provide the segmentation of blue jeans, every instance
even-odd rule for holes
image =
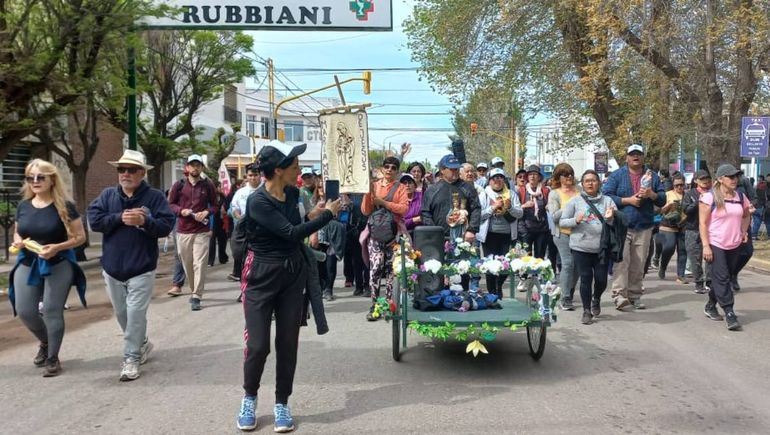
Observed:
[[[751,233],[751,237],[757,239],[761,225],[764,221],[766,230],[770,235],[770,212],[766,213],[766,209],[764,208],[759,208],[753,213],[752,218]]]
[[[659,267],[660,273],[665,274],[665,271],[675,251],[677,254],[677,277],[684,277],[687,257],[685,242],[685,236],[683,232],[671,232],[662,230],[658,233],[657,240],[662,244],[662,253]]]
[[[103,271],[107,292],[112,304],[116,318],[124,334],[124,358],[131,361],[138,362],[141,357],[141,348],[147,336],[147,320],[146,315],[154,287],[155,271],[153,270],[121,282]]]

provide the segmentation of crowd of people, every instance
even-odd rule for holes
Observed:
[[[270,345],[271,323],[275,324],[276,362],[275,431],[288,432],[295,428],[288,402],[293,386],[299,331],[312,311],[318,334],[328,331],[322,302],[334,300],[338,262],[343,261],[344,285],[355,295],[372,299],[366,320],[378,321],[375,309],[379,297],[392,298],[394,245],[401,235],[411,237],[419,226],[440,227],[446,240],[461,240],[477,246],[482,256],[503,255],[518,243],[537,257],[551,260],[563,292],[562,310],[574,311],[576,290],[582,306],[582,324],[592,324],[601,314],[601,297],[609,285],[616,310],[644,309],[644,275],[657,268],[659,278],[665,280],[668,264],[676,253],[676,284],[686,285],[691,274],[696,294],[708,294],[703,313],[712,320],[724,320],[729,331],[742,329],[734,310],[735,292],[741,291],[737,276],[753,253],[752,240],[769,220],[767,183],[761,176],[756,186],[731,164],[718,165],[712,178],[710,171],[698,170],[689,186],[682,174],[650,170],[644,163],[644,147],[635,143],[628,147],[623,167],[606,176],[589,169],[578,178],[569,162],[557,164],[548,180],[538,165],[530,165],[509,176],[500,157],[473,165],[448,154],[440,160],[435,174],[418,162],[407,164],[390,155],[373,170],[369,193],[341,194],[339,199],[326,199],[322,177],[311,168],[298,166],[305,148],[272,141],[261,150],[256,162],[246,167],[246,180],[238,180],[228,194],[204,175],[204,157],[192,154],[186,161],[185,176],[163,193],[143,181],[151,167],[142,152],[127,150],[116,162],[117,184],[104,190],[87,208],[89,228],[103,234],[102,267],[106,288],[125,341],[119,380],[136,380],[153,347],[147,335],[147,312],[155,281],[160,239],[173,236],[177,250],[170,296],[181,296],[187,281],[192,312],[202,310],[207,266],[234,262],[228,279],[239,283],[245,321],[244,390],[236,426],[244,431],[256,428],[256,397]],[[44,376],[56,376],[62,371],[58,356],[64,331],[63,309],[70,287],[76,286],[85,306],[85,280],[72,251],[85,240],[84,225],[72,202],[66,198],[56,166],[36,158],[26,166],[23,199],[18,207],[13,246],[21,251],[11,277],[11,301],[23,323],[40,342],[33,364],[44,367]],[[612,261],[604,233],[608,225],[623,225],[627,230],[620,261]],[[486,275],[486,291],[502,299],[505,276]],[[463,287],[480,290],[480,276],[463,276]]]

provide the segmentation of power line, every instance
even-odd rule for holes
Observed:
[[[352,72],[375,71],[383,72],[388,71],[417,71],[420,67],[374,67],[370,68],[281,68],[280,71],[285,72]]]

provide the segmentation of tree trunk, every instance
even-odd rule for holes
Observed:
[[[586,70],[601,63],[606,65],[607,53],[604,48],[598,50],[588,31],[588,27],[584,19],[574,6],[569,6],[563,9],[556,8],[554,14],[572,63],[583,86],[591,86],[590,90],[593,95],[589,104],[594,118],[599,128],[601,136],[611,151],[618,137],[617,129],[620,125],[617,118],[618,114],[615,105],[615,98],[605,66],[598,76],[588,77]]]

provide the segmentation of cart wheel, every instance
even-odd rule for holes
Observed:
[[[400,284],[398,280],[395,281],[393,292],[393,301],[396,306],[396,311],[393,318],[391,319],[392,327],[392,356],[394,361],[400,361],[401,352],[400,347],[401,322],[400,289]]]
[[[546,341],[546,326],[542,324],[533,326],[527,325],[526,329],[527,331],[527,337],[530,354],[534,360],[539,360],[544,353]]]

